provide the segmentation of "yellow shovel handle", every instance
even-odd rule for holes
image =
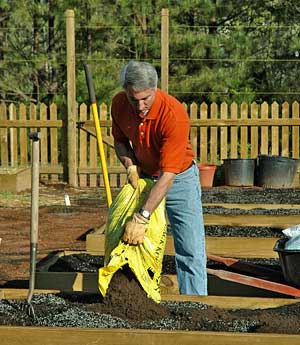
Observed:
[[[96,134],[102,169],[107,199],[108,208],[111,204],[112,203],[112,199],[109,181],[106,161],[104,149],[102,137],[98,113],[96,101],[94,89],[91,73],[89,65],[85,64],[84,67],[85,67],[86,79],[88,87],[91,104],[92,111],[95,125]]]

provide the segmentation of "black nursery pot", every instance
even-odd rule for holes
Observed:
[[[256,161],[255,159],[224,159],[224,168],[225,184],[231,186],[251,186],[254,184],[254,180]]]
[[[291,187],[296,173],[298,161],[299,160],[275,155],[259,155],[257,163],[256,182],[258,186],[274,188],[278,188]]]
[[[273,250],[277,252],[279,257],[280,263],[285,281],[293,286],[299,288],[300,284],[300,274],[299,270],[300,260],[300,250],[291,250],[285,249],[285,245],[289,238],[285,237],[278,240],[274,246]]]

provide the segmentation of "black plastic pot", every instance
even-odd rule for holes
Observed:
[[[291,187],[295,176],[298,162],[298,160],[286,157],[279,156],[273,155],[259,155],[257,163],[256,182],[257,186],[276,188]]]
[[[231,186],[251,186],[254,184],[254,180],[256,161],[255,159],[224,159],[224,168],[225,184]]]
[[[276,243],[273,250],[277,252],[280,260],[280,264],[282,269],[285,281],[290,284],[298,288],[300,287],[300,273],[299,269],[300,261],[300,250],[289,250],[285,249],[285,245],[288,239],[289,238],[280,238]]]

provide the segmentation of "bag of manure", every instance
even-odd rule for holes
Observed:
[[[99,289],[102,295],[105,297],[109,284],[114,274],[125,265],[129,266],[149,298],[159,303],[161,299],[160,292],[160,280],[165,246],[166,242],[167,226],[165,211],[165,198],[151,215],[144,242],[138,245],[131,245],[122,241],[122,237],[126,223],[130,220],[134,213],[138,211],[143,205],[145,199],[154,183],[151,179],[139,179],[138,188],[134,189],[130,184],[126,184],[121,190],[110,206],[105,231],[105,256],[104,267],[99,269]]]

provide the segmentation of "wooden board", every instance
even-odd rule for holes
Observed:
[[[203,203],[202,206],[205,207],[220,207],[228,209],[233,209],[250,210],[261,209],[268,210],[289,209],[300,209],[300,204],[258,204],[260,203],[250,204],[230,203]]]
[[[296,224],[300,224],[300,215],[265,215],[259,214],[252,215],[254,214],[236,215],[228,215],[204,214],[204,224],[207,225],[237,226],[256,226],[271,227],[275,228],[284,229]]]
[[[249,226],[256,227],[254,226],[268,227],[280,229],[284,229],[296,224],[300,224],[300,215],[295,214],[289,215],[274,215],[256,214],[254,212],[250,214],[205,214],[203,215],[204,225],[207,226],[219,225],[220,226],[237,226],[241,227],[245,226]],[[226,204],[210,204],[210,206],[217,205],[221,207],[228,208],[234,208],[234,205],[239,209],[252,209],[257,208],[256,205],[252,204],[247,205],[245,204],[238,206],[239,204],[230,204],[226,206]],[[282,205],[282,209],[295,209],[300,208],[300,205]],[[96,231],[96,233],[103,232],[106,224],[102,224]],[[277,208],[273,206],[267,205],[264,208],[267,210],[281,208],[279,207]]]
[[[279,257],[277,253],[272,250],[278,238],[240,237],[206,237],[206,248],[207,254],[211,254],[239,258],[274,258]],[[89,253],[99,255],[104,255],[104,248],[105,234],[88,234],[86,240],[86,251]],[[168,235],[165,251],[165,255],[174,255],[174,250],[173,239],[171,235]]]
[[[0,288],[0,300],[3,299],[15,299],[19,300],[26,299],[28,295],[28,289],[7,288],[6,288],[2,288],[1,290]],[[60,290],[56,290],[36,289],[34,291],[35,294],[56,294],[60,292]]]
[[[94,329],[43,327],[14,327],[0,326],[0,332],[1,344],[4,345],[51,345],[55,344],[74,345],[85,345],[89,344],[98,345],[108,344],[113,345],[165,345],[169,344],[176,345],[238,345],[253,345],[257,344],[272,345],[280,345],[284,344],[293,345],[298,345],[300,342],[300,335],[277,334],[273,334],[216,332],[178,331],[147,330],[113,329]]]
[[[244,237],[206,237],[206,248],[207,254],[212,254],[220,256],[228,257],[241,258],[278,258],[278,254],[273,249],[275,244],[278,240],[278,238],[274,238]]]

